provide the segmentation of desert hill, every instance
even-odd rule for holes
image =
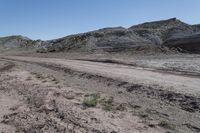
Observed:
[[[186,52],[199,52],[200,34],[200,25],[190,25],[183,22],[175,18],[170,18],[172,19],[150,22],[132,26],[129,28],[120,27],[106,28],[84,33],[72,35],[57,39],[45,41],[39,40],[32,40],[25,37],[19,36],[13,36],[0,38],[0,45],[1,49],[33,49],[39,52],[48,52],[71,51],[75,50],[80,51],[120,51],[133,49],[137,49],[138,47],[157,48],[166,47],[170,49],[177,49]]]

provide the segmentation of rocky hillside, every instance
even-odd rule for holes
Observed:
[[[26,37],[20,36],[10,36],[6,37],[1,37],[0,40],[0,47],[6,49],[13,49],[28,48],[30,46],[32,46],[32,42],[34,42],[32,40]]]
[[[191,51],[198,52],[199,50],[200,34],[198,34],[200,31],[200,25],[190,25],[183,22],[175,18],[165,20],[145,23],[133,26],[129,28],[118,27],[110,28],[106,28],[98,30],[80,34],[72,35],[57,39],[54,40],[44,41],[39,40],[35,41],[30,40],[30,39],[19,36],[15,36],[3,38],[0,38],[0,46],[11,49],[12,48],[33,48],[38,52],[46,52],[69,51],[75,51],[73,50],[82,51],[120,51],[130,49],[136,49],[139,47],[156,47],[160,48],[161,47],[165,47],[183,49],[183,51]]]
[[[176,19],[177,18],[172,18],[172,19],[160,21],[150,22],[134,26],[133,26],[130,28],[129,29],[134,31],[141,36],[146,39],[151,40],[152,43],[155,44],[162,45],[164,41],[171,38],[175,38],[179,36],[184,36],[182,35],[190,34],[194,32],[193,27]]]
[[[118,27],[114,28],[107,28],[85,33],[74,35],[69,36],[55,40],[53,40],[46,42],[41,43],[39,47],[41,51],[50,51],[71,50],[82,50],[86,51],[97,50],[109,50],[107,51],[121,50],[125,49],[139,46],[144,45],[148,45],[152,44],[151,41],[147,40],[136,34],[132,31],[124,28],[122,27]]]

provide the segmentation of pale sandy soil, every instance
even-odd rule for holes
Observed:
[[[128,60],[124,60],[114,57],[108,58],[119,62],[104,62],[105,57],[99,58],[88,56],[82,56],[81,59],[93,59],[93,61],[74,60],[81,57],[75,56],[69,60],[69,58],[62,59],[57,56],[53,58],[47,58],[16,56],[9,56],[1,55],[0,64],[0,104],[2,108],[0,112],[1,119],[0,130],[7,132],[65,132],[86,133],[90,132],[101,133],[142,133],[190,132],[200,132],[200,92],[199,88],[200,84],[200,79],[198,75],[193,75],[199,71],[197,58],[193,60],[196,71],[185,72],[169,71],[162,68],[163,64],[168,63],[172,63],[172,59],[166,58],[155,58],[155,60],[149,57],[132,58]],[[85,103],[88,99],[95,99],[96,105],[89,108]],[[186,63],[190,68],[189,61],[189,56],[182,59],[176,56],[175,63],[178,60],[188,60]],[[96,62],[100,59],[102,62]]]
[[[4,116],[9,114],[12,113],[14,113],[9,109],[17,105],[18,104],[20,103],[16,100],[19,100],[5,94],[0,93],[0,108],[1,106],[0,111],[0,121],[3,121],[4,117],[3,119]],[[15,127],[10,126],[2,123],[0,123],[0,131],[6,133],[14,133],[16,131]]]

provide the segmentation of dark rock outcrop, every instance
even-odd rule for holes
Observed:
[[[178,48],[184,51],[185,52],[196,53],[200,53],[200,31],[199,33],[188,35],[178,37],[174,38],[171,38],[165,41],[163,45],[164,45],[171,48]]]

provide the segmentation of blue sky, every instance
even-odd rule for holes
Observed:
[[[135,24],[142,23],[147,21],[151,21],[176,17],[187,23],[192,24],[200,23],[200,0],[0,0],[0,36],[17,35],[23,35],[28,37],[32,39],[41,39],[45,40],[57,38],[72,34],[89,31],[101,28],[108,27],[113,27],[118,26],[129,27]]]

